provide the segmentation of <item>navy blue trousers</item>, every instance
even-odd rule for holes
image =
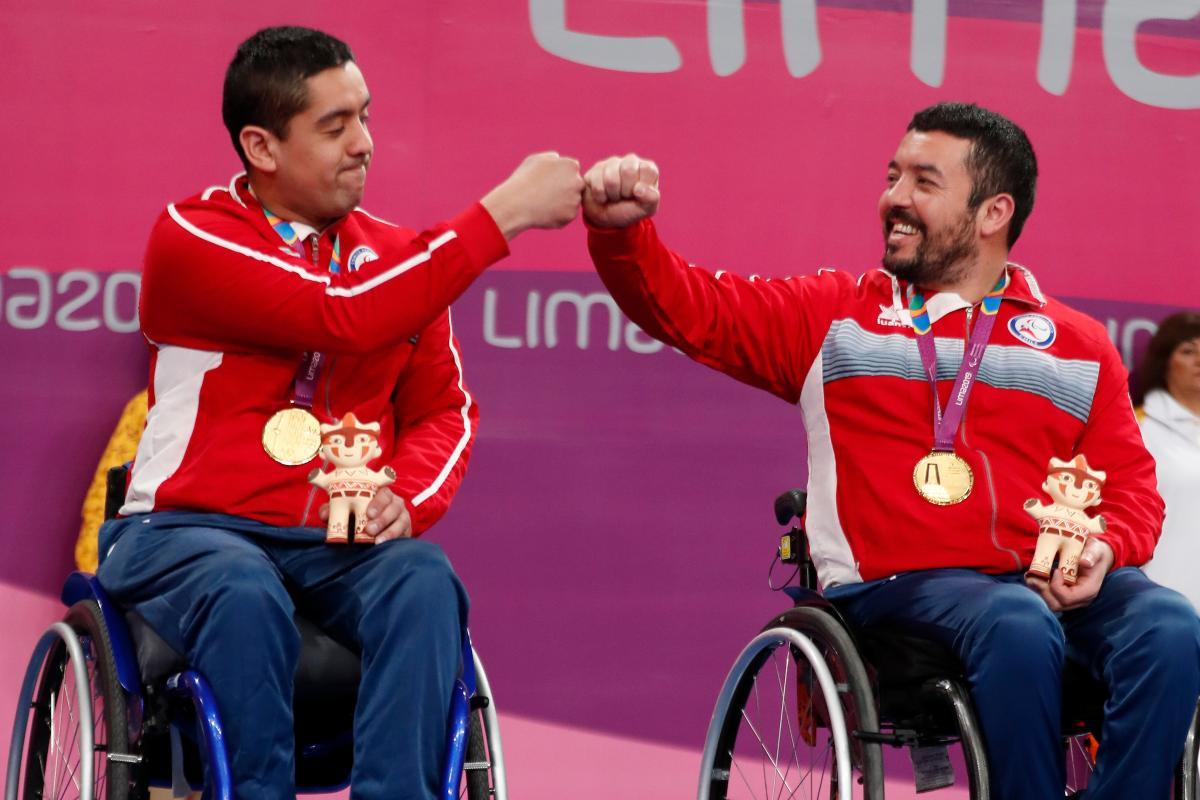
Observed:
[[[110,521],[101,529],[99,581],[118,603],[135,609],[212,684],[225,727],[237,798],[244,800],[294,799],[293,687],[300,639],[293,617],[298,604],[306,618],[362,654],[362,676],[355,715],[352,798],[435,798],[441,774],[452,685],[459,671],[469,598],[438,545],[420,540],[404,539],[363,547],[325,545],[322,528],[279,528],[227,515],[166,512]]]
[[[1060,736],[1061,676],[1065,657],[1078,662],[1109,689],[1096,768],[1087,790],[1087,800],[1166,800],[1200,691],[1200,619],[1184,596],[1154,583],[1137,568],[1122,568],[1108,574],[1097,597],[1087,607],[1055,615],[1017,574],[994,576],[960,568],[907,573],[868,584],[836,588],[827,593],[853,626],[895,626],[937,641],[953,650],[963,662],[988,753],[993,795],[998,800],[1046,800],[1062,798],[1066,772]]]

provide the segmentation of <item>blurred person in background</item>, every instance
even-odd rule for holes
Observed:
[[[1151,561],[1143,569],[1155,581],[1183,593],[1200,609],[1200,580],[1195,569],[1200,552],[1200,312],[1179,312],[1164,319],[1149,344],[1141,372],[1141,382],[1135,400],[1146,446],[1156,460],[1158,487],[1167,507],[1162,534]]]

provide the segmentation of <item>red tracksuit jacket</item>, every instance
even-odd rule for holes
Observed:
[[[1160,531],[1164,507],[1156,489],[1154,463],[1143,444],[1129,398],[1124,367],[1101,324],[1041,294],[1029,271],[1015,264],[954,447],[976,476],[972,493],[958,505],[933,506],[914,489],[913,468],[933,446],[932,392],[922,367],[907,308],[911,287],[880,269],[858,277],[826,269],[813,276],[762,280],[695,268],[661,244],[651,220],[626,229],[591,229],[588,245],[603,282],[627,315],[647,332],[698,361],[798,405],[807,435],[809,468],[807,525],[812,555],[824,586],[874,579],[905,571],[943,567],[967,567],[995,573],[1024,570],[1030,563],[1039,530],[1022,506],[1028,497],[1046,498],[1040,490],[1051,455],[1065,460],[1083,452],[1092,466],[1108,473],[1102,504],[1088,513],[1103,513],[1116,566],[1141,565],[1150,557]],[[962,360],[971,307],[957,295],[942,293],[926,299],[938,356],[938,387],[943,409]]]
[[[166,208],[151,234],[145,260],[140,307],[142,329],[151,349],[150,407],[122,515],[164,510],[211,511],[241,516],[280,526],[322,525],[316,513],[325,496],[305,481],[308,471],[321,462],[286,467],[270,459],[262,447],[262,428],[272,414],[288,405],[302,352],[316,349],[327,356],[315,390],[314,413],[326,423],[352,411],[360,421],[381,421],[383,455],[372,466],[392,465],[398,476],[391,489],[408,503],[415,534],[424,531],[444,513],[464,473],[478,418],[477,405],[464,384],[459,346],[452,333],[448,307],[488,265],[508,253],[505,240],[486,211],[476,204],[448,223],[419,234],[355,210],[323,233],[318,267],[298,256],[269,224],[243,177]],[[339,240],[344,270],[332,275],[327,269],[335,235]],[[349,272],[349,261],[362,265]]]

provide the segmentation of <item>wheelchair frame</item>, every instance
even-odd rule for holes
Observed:
[[[881,744],[904,747],[961,743],[972,800],[989,800],[990,790],[986,750],[966,685],[948,674],[925,680],[917,690],[923,700],[935,698],[942,707],[942,718],[935,721],[935,713],[891,719],[881,726],[879,682],[871,676],[852,632],[833,605],[816,590],[816,577],[802,523],[806,502],[805,492],[792,490],[775,499],[775,516],[780,525],[796,520],[776,556],[780,560],[795,564],[800,586],[785,589],[796,605],[791,610],[772,619],[738,656],[719,693],[702,752],[697,800],[723,800],[732,778],[730,766],[743,716],[764,756],[764,793],[775,797],[774,785],[781,784],[781,796],[791,796],[798,790],[787,783],[793,764],[782,770],[784,714],[803,717],[805,709],[802,704],[793,709],[788,696],[788,665],[795,660],[797,685],[804,664],[820,689],[818,703],[809,702],[808,710],[817,709],[821,727],[828,729],[832,747],[826,757],[833,768],[829,788],[831,798],[879,800],[884,796]],[[785,648],[790,656],[780,677],[777,664],[775,677],[782,695],[774,756],[745,711],[751,684],[757,693],[757,674],[775,650]],[[1198,702],[1174,781],[1174,800],[1200,800],[1197,795],[1200,707]],[[800,761],[791,719],[786,720],[793,756]],[[1063,735],[1066,747],[1083,731],[1067,729]],[[772,792],[766,789],[767,772],[772,772]],[[947,731],[946,710],[956,730]],[[855,794],[855,771],[861,794]],[[833,659],[838,675],[828,665]],[[795,700],[803,696],[798,685]]]
[[[95,798],[95,759],[101,752],[109,768],[124,776],[125,769],[146,768],[140,751],[148,701],[138,671],[135,649],[122,614],[93,575],[77,572],[70,574],[61,593],[70,618],[75,610],[94,604],[103,634],[111,644],[111,662],[93,667],[116,687],[94,687],[88,661],[97,661],[88,630],[81,636],[67,621],[54,622],[39,639],[28,664],[18,700],[8,760],[5,800],[18,800],[23,761],[30,770],[26,756],[26,733],[31,715],[48,711],[35,705],[35,690],[40,694],[53,646],[65,648],[64,661],[69,659],[77,705],[71,712],[77,716],[78,777],[73,773],[63,776],[77,786],[81,800]],[[457,800],[463,776],[470,800],[507,800],[507,786],[499,728],[489,680],[467,633],[463,643],[463,671],[454,683],[441,799]],[[189,669],[166,678],[165,690],[170,701],[187,704],[194,710],[201,741],[199,749],[213,800],[233,800],[233,791],[223,727],[210,686],[200,673]],[[111,701],[122,708],[129,732],[127,752],[109,751],[107,741],[100,750],[93,735],[96,725],[92,700],[98,690],[106,711]],[[297,763],[332,746],[327,742],[298,748]],[[297,786],[298,793],[335,791],[349,784],[334,786]],[[173,747],[172,760],[176,776],[182,777],[179,748]],[[173,739],[181,733],[181,722],[172,716]],[[50,709],[51,738],[56,709]],[[106,692],[115,691],[120,697],[109,697]]]

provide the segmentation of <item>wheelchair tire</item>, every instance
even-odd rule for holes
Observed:
[[[482,721],[482,711],[471,709],[468,721],[468,733],[463,780],[467,800],[489,800],[492,795],[491,777],[492,773],[491,763],[486,741],[485,731]]]
[[[78,725],[83,721],[76,718],[72,700],[75,696],[75,682],[71,676],[76,668],[64,643],[60,639],[51,646],[43,663],[31,713],[25,761],[25,780],[20,797],[24,800],[40,800],[51,797],[93,800],[72,785],[72,766],[90,754],[79,753]],[[131,790],[130,763],[109,760],[108,753],[128,754],[128,724],[125,694],[117,679],[111,644],[98,605],[88,599],[70,607],[63,620],[79,637],[92,696],[94,738],[95,800],[127,800]]]
[[[747,792],[749,797],[808,796],[812,792],[824,797],[881,800],[884,793],[881,745],[862,741],[853,736],[854,731],[878,731],[877,714],[869,678],[851,638],[835,616],[818,608],[796,607],[774,618],[744,651],[728,677],[711,724],[702,769],[700,799],[721,800]],[[844,735],[850,759],[848,784],[839,782],[838,735]],[[816,646],[813,656],[794,643],[793,630]],[[827,668],[833,683],[827,687],[820,679],[820,670]],[[810,661],[817,656],[822,668]]]

